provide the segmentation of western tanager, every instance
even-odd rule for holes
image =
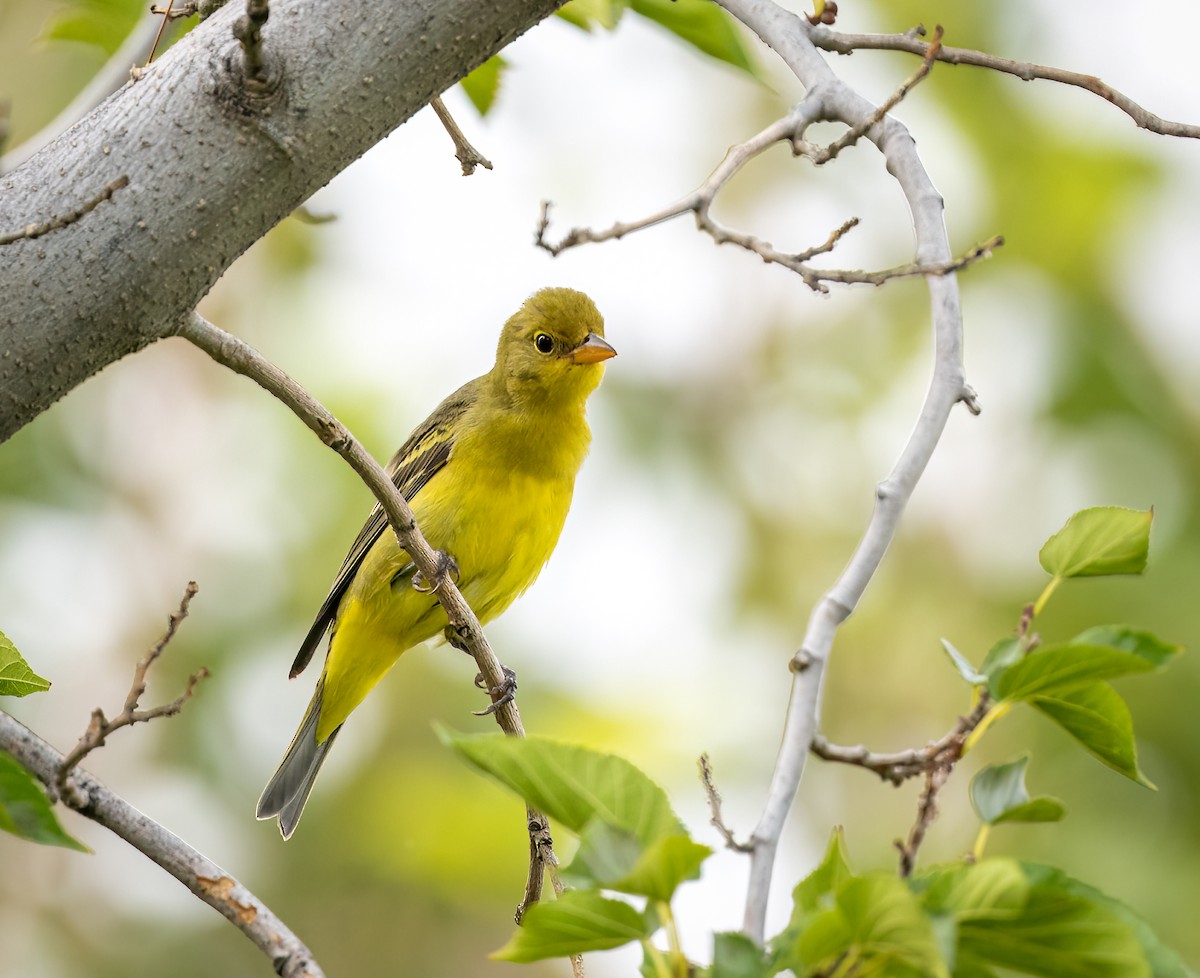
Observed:
[[[462,593],[482,623],[494,619],[533,583],[555,547],[568,512],[575,478],[591,442],[584,407],[615,351],[603,338],[603,321],[592,301],[579,291],[551,287],[533,294],[502,328],[494,368],[452,393],[412,434],[388,466],[431,546],[453,559]],[[292,665],[292,678],[306,667],[328,629],[331,635],[324,668],[302,723],[257,805],[258,818],[278,817],[284,839],[293,833],[319,770],[342,724],[405,651],[441,633],[448,622],[433,594],[417,585],[415,566],[394,537],[378,504],[353,544]]]

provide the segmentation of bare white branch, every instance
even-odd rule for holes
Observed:
[[[744,932],[760,941],[763,936],[769,889],[779,839],[795,798],[810,746],[817,732],[822,678],[838,627],[852,613],[895,534],[904,509],[939,440],[951,410],[966,390],[962,360],[962,324],[956,275],[928,274],[934,338],[934,369],[927,395],[913,431],[890,474],[876,488],[876,507],[861,542],[843,573],[812,611],[800,650],[792,657],[793,687],[780,750],[762,815],[751,837],[751,873],[744,919]],[[809,93],[802,103],[811,117],[837,120],[864,132],[883,154],[908,203],[916,236],[916,264],[922,268],[949,267],[953,260],[943,218],[943,201],[931,182],[907,130],[891,116],[876,119],[877,109],[838,78],[815,48],[809,36],[814,28],[769,0],[717,0],[723,7],[748,27],[783,59]]]

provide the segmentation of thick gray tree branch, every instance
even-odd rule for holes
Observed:
[[[364,4],[355,0],[275,0],[262,34],[268,81],[264,91],[244,84],[242,51],[231,30],[243,4],[230,4],[207,19],[146,70],[0,181],[0,230],[23,228],[71,211],[125,175],[130,185],[101,209],[36,240],[19,240],[5,248],[0,272],[0,439],[5,439],[92,373],[172,332],[235,258],[330,179],[440,93],[561,4],[561,0],[514,0],[498,5],[472,0],[415,0],[401,4]]]
[[[197,897],[227,918],[269,957],[277,974],[285,978],[323,978],[323,973],[307,948],[266,905],[223,869],[156,822],[137,810],[85,771],[74,769],[60,798],[69,807],[113,832],[177,879]],[[15,719],[0,710],[0,748],[9,753],[53,791],[66,757]]]

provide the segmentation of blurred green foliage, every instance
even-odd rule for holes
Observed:
[[[450,761],[428,724],[475,707],[466,666],[441,651],[409,655],[403,681],[385,684],[375,734],[346,732],[340,773],[330,773],[301,833],[286,847],[250,819],[251,803],[272,761],[247,762],[248,744],[285,735],[294,717],[270,727],[254,694],[284,695],[286,664],[369,501],[352,475],[320,454],[310,435],[245,384],[170,343],[108,371],[0,446],[0,536],[10,554],[27,533],[49,567],[45,615],[83,619],[112,600],[111,578],[136,610],[55,649],[65,662],[103,654],[113,703],[127,686],[132,659],[197,566],[205,572],[182,656],[162,660],[154,689],[173,691],[199,662],[215,675],[179,721],[128,733],[129,760],[98,758],[119,783],[186,823],[172,826],[236,873],[306,940],[331,974],[487,975],[508,973],[484,957],[506,939],[526,860],[522,805]],[[1160,509],[1153,566],[1144,581],[1083,581],[1059,592],[1041,627],[1047,642],[1063,642],[1101,620],[1136,621],[1188,647],[1200,645],[1194,597],[1200,562],[1200,420],[1123,292],[1114,255],[1148,201],[1172,189],[1161,141],[1116,120],[1103,137],[1086,139],[1039,108],[1047,86],[940,65],[913,95],[962,145],[954,161],[977,179],[964,240],[1002,232],[1009,243],[993,262],[962,275],[970,375],[982,347],[1004,355],[985,396],[980,438],[1003,442],[1010,455],[981,485],[968,452],[950,462],[970,498],[921,510],[925,485],[862,606],[844,628],[831,663],[823,715],[830,739],[889,749],[926,743],[966,709],[962,686],[937,649],[943,635],[976,661],[997,635],[1009,634],[1038,574],[1035,547],[1070,510],[1099,501]],[[611,446],[630,485],[687,486],[726,516],[731,530],[714,556],[727,583],[714,614],[744,633],[779,637],[766,666],[777,685],[812,604],[843,567],[870,510],[870,484],[885,472],[912,413],[903,380],[926,369],[927,299],[919,283],[899,283],[865,298],[840,293],[827,303],[768,311],[753,331],[720,309],[688,329],[731,338],[720,358],[689,371],[611,372],[603,392]],[[1131,905],[1190,962],[1200,959],[1192,908],[1200,903],[1200,740],[1190,733],[1200,671],[1194,654],[1172,667],[1171,682],[1131,683],[1124,693],[1136,718],[1142,766],[1161,791],[1153,794],[1080,757],[1070,737],[1032,713],[996,727],[975,763],[1007,761],[1032,741],[1038,785],[1063,798],[1072,828],[1014,824],[995,834],[988,851],[1057,865]],[[203,908],[169,903],[171,881],[145,878],[151,904],[102,899],[124,857],[81,827],[97,856],[31,854],[16,840],[0,839],[0,920],[22,922],[44,975],[257,974],[265,964],[241,936]],[[271,353],[311,387],[380,455],[431,405],[326,372],[358,310],[348,295],[320,307],[304,283],[340,260],[322,230],[286,220],[236,265],[207,302],[210,316]],[[99,67],[134,7],[90,5],[92,44],[38,41],[65,7],[11,1],[0,8],[0,96],[12,100],[14,143],[52,117]],[[792,841],[814,846],[841,822],[862,866],[890,866],[893,841],[912,821],[916,798],[852,770],[810,764]],[[619,751],[630,746],[673,762],[664,696],[596,708],[587,688],[564,690],[523,671],[520,701],[538,728]],[[1038,32],[1036,6],[900,2],[859,6],[851,29],[903,31],[920,21],[947,25],[946,43],[1023,56],[1014,22]],[[775,746],[726,737],[716,758],[723,794],[746,796],[752,814]],[[971,845],[966,769],[946,788],[943,817],[926,845],[931,858],[953,858]],[[64,745],[77,737],[100,691],[71,691],[64,669],[46,699],[65,698],[64,716],[12,710]],[[178,441],[219,474],[174,509],[160,502],[161,469],[191,473]],[[32,658],[42,636],[13,633],[34,567],[7,565],[0,623]],[[735,185],[737,208],[767,207],[789,194],[796,171],[764,165],[762,177]],[[785,98],[759,88],[734,100],[748,120],[784,110]],[[174,807],[154,789],[163,772],[182,772],[199,787]],[[853,58],[898,81],[913,67],[901,55],[858,53]],[[985,549],[997,524],[1029,559],[1015,566]],[[602,192],[608,220],[624,205],[600,168],[579,177]],[[123,434],[158,402],[177,428]],[[99,566],[81,556],[98,532],[125,563]],[[750,666],[742,662],[711,678],[735,701]],[[746,255],[722,255],[746,294],[756,289]],[[104,882],[84,885],[69,860],[92,860]],[[814,860],[792,860],[778,870],[788,880],[803,878]],[[1012,321],[988,323],[989,307],[1001,292]],[[592,38],[619,64],[623,36]],[[619,124],[596,121],[597,138],[620,144]],[[161,370],[161,388],[139,401],[128,387],[147,384]],[[404,951],[402,963],[380,956],[380,934]],[[530,642],[558,654],[567,637],[547,634]],[[686,714],[700,736],[717,720]],[[1032,338],[1020,302],[1046,335]],[[688,763],[676,765],[681,786],[693,783]],[[315,323],[331,307],[346,319]],[[968,202],[948,200],[951,219]],[[693,160],[700,175],[716,160]]]

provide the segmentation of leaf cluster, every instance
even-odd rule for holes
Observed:
[[[1055,868],[1004,858],[983,858],[983,844],[992,826],[1016,822],[1056,822],[1067,814],[1063,802],[1049,796],[1031,797],[1025,783],[1029,756],[984,768],[971,782],[969,794],[982,826],[972,854],[903,879],[894,872],[854,872],[840,827],[834,830],[821,864],[794,888],[791,921],[764,947],[738,932],[715,934],[710,968],[697,969],[678,946],[670,904],[678,885],[695,878],[712,850],[693,841],[661,789],[633,765],[618,757],[541,738],[518,740],[495,735],[469,737],[445,732],[442,739],[465,759],[579,836],[579,850],[564,875],[576,888],[529,910],[522,925],[494,958],[524,962],[642,943],[646,978],[700,975],[709,978],[767,978],[785,972],[813,978],[991,978],[1014,973],[1048,978],[1188,978],[1192,972],[1125,906]],[[1124,625],[1093,626],[1068,641],[1043,645],[1030,627],[1058,585],[1069,578],[1141,573],[1146,564],[1152,513],[1101,506],[1078,513],[1041,548],[1041,564],[1053,576],[1039,600],[1028,607],[1016,636],[995,643],[978,668],[946,641],[945,650],[981,705],[980,720],[964,744],[964,753],[995,721],[1025,702],[1055,722],[1096,758],[1141,785],[1151,784],[1138,766],[1129,709],[1110,681],[1166,667],[1181,650],[1144,631]],[[664,952],[650,940],[665,927],[669,946]]]

